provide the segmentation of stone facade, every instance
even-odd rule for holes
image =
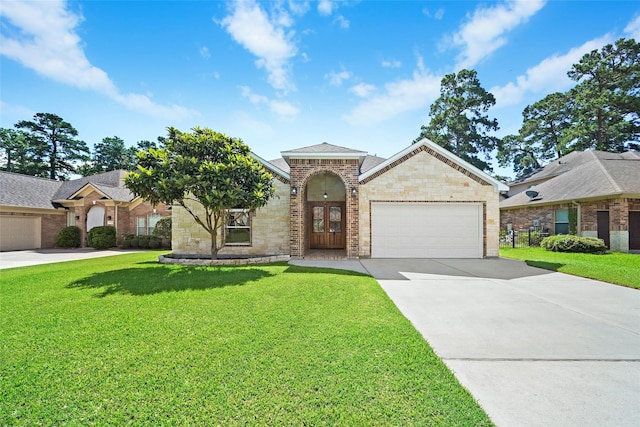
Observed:
[[[624,252],[629,252],[629,211],[640,211],[640,199],[632,198],[611,198],[598,200],[582,201],[574,203],[562,203],[540,206],[505,208],[501,209],[500,222],[501,229],[505,230],[510,226],[514,229],[519,230],[528,229],[533,226],[535,220],[539,220],[539,229],[554,235],[554,212],[572,207],[577,209],[578,215],[577,221],[578,235],[588,237],[598,237],[597,219],[598,211],[609,211],[610,250]]]
[[[492,185],[478,180],[458,168],[451,165],[426,150],[419,148],[414,152],[410,153],[402,159],[402,166],[390,168],[375,175],[360,186],[359,196],[360,252],[361,257],[371,256],[371,202],[429,202],[448,203],[475,202],[483,204],[484,230],[484,256],[493,257],[499,255],[498,239],[499,227],[497,219],[499,215],[498,194]]]
[[[274,179],[275,195],[267,205],[257,210],[251,217],[251,243],[247,245],[227,245],[220,248],[218,255],[289,255],[289,224],[290,186],[278,179]],[[207,231],[202,228],[186,210],[179,206],[174,206],[172,211],[173,215],[172,228],[172,250],[175,255],[209,255],[211,247],[211,238]],[[189,207],[199,214],[203,213],[203,208],[193,202]],[[223,229],[221,229],[218,236],[218,247],[221,246]]]

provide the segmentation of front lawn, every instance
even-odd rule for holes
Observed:
[[[525,261],[528,265],[599,280],[635,288],[640,288],[640,254],[612,253],[601,255],[573,253],[550,252],[537,247],[529,248],[500,248],[501,257],[511,258]]]
[[[156,264],[157,251],[0,271],[0,425],[444,425],[491,425],[489,419],[372,278],[356,273],[282,265],[213,268],[172,266]]]

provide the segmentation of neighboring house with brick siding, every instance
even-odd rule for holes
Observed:
[[[256,156],[274,177],[275,197],[265,206],[250,214],[239,208],[230,213],[222,234],[226,237],[226,242],[219,252],[219,256],[258,255],[289,255],[294,258],[315,257],[347,257],[478,258],[499,256],[499,194],[508,190],[507,186],[437,145],[426,139],[410,146],[388,159],[369,155],[365,152],[325,143],[281,152],[282,158],[268,162]],[[174,254],[205,255],[210,254],[210,237],[183,208],[173,206],[173,237],[172,246]]]
[[[125,234],[149,234],[160,217],[171,215],[170,206],[160,205],[155,207],[132,194],[122,183],[127,171],[118,170],[64,182],[0,171],[0,251],[28,249],[53,248],[60,229],[70,225],[78,226],[82,233],[82,245],[86,246],[87,231],[96,226],[110,225],[116,228],[119,243]]]
[[[628,252],[640,250],[640,152],[613,153],[597,151],[575,151],[549,164],[524,179],[510,184],[510,190],[500,204],[501,229],[511,229],[519,230],[533,228],[551,234],[565,234],[574,230],[578,235],[602,238],[612,251]]]

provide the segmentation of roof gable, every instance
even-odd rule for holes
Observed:
[[[424,151],[481,184],[486,185],[492,185],[495,191],[508,191],[509,187],[505,184],[494,178],[467,162],[451,153],[428,139],[424,138],[418,142],[409,146],[403,150],[360,175],[359,180],[362,184],[369,182],[387,171],[397,166],[420,152]]]

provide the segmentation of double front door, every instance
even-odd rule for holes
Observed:
[[[343,249],[345,246],[345,202],[309,202],[308,208],[309,216],[309,240],[311,249]]]

